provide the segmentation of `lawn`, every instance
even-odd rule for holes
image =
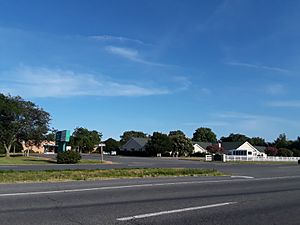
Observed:
[[[0,165],[31,165],[50,164],[56,164],[56,159],[52,159],[44,157],[40,157],[30,156],[29,157],[23,156],[12,156],[10,157],[0,157]],[[112,163],[107,161],[101,162],[100,160],[88,159],[82,159],[78,162],[81,164],[91,164],[108,163]]]
[[[60,170],[38,171],[0,171],[0,183],[4,183],[41,182],[55,182],[68,181],[91,180],[111,179],[116,178],[133,178],[156,177],[161,177],[184,176],[219,176],[224,174],[219,172],[214,169],[195,169],[173,168],[150,168],[146,169],[145,168],[141,169],[121,169],[99,170]]]

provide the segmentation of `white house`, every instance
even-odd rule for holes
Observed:
[[[224,147],[225,154],[232,155],[240,156],[255,157],[267,157],[266,153],[265,153],[262,151],[260,151],[249,143],[249,142],[245,141],[247,142],[223,142],[222,145],[223,149]]]

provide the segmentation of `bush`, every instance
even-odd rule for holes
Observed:
[[[57,163],[60,164],[73,164],[78,163],[78,162],[81,158],[81,157],[80,153],[73,151],[67,151],[63,152],[59,152],[57,155]]]
[[[285,148],[280,148],[277,153],[277,156],[292,157],[293,155],[293,151],[290,150]]]

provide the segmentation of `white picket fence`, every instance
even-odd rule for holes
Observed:
[[[282,162],[297,162],[299,159],[300,161],[300,157],[286,157],[276,156],[258,157],[253,157],[230,155],[225,155],[223,156],[225,160],[223,161],[268,161],[277,162],[275,161]]]

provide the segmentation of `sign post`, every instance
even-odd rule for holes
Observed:
[[[62,130],[64,131],[60,131],[56,132],[56,136],[55,140],[56,144],[58,147],[58,152],[62,152],[66,151],[67,148],[67,144],[70,140],[70,130]]]
[[[106,145],[102,143],[100,145],[99,143],[101,157],[101,162],[103,162],[103,147],[107,146]]]

